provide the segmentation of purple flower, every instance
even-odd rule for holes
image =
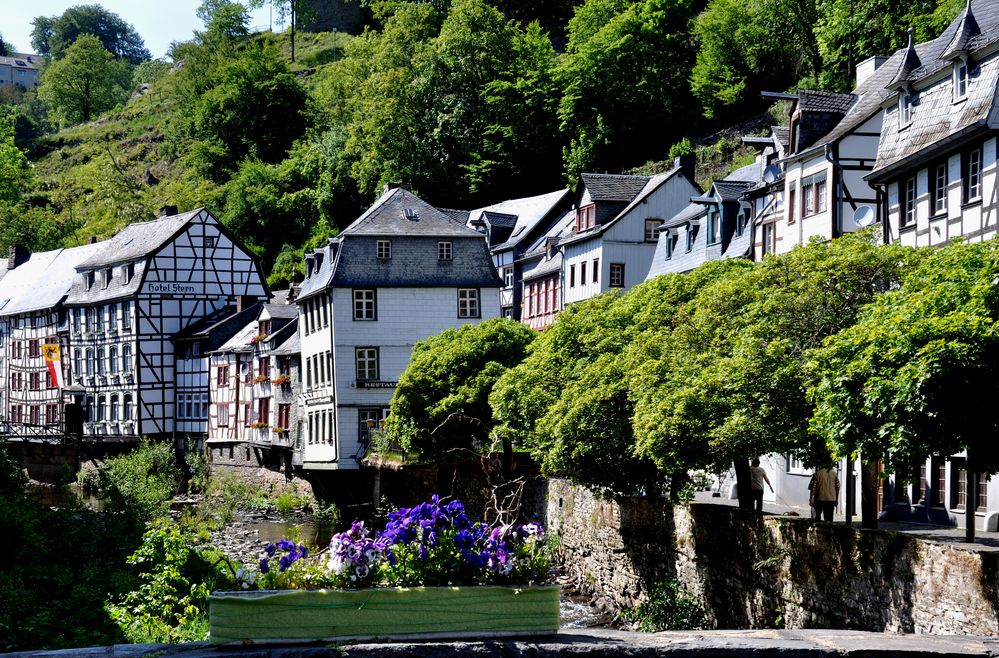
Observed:
[[[264,574],[270,572],[269,565],[267,559],[261,559],[259,566],[259,571]]]

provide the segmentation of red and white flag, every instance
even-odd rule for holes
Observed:
[[[60,349],[59,344],[43,344],[42,347],[45,362],[49,372],[51,380],[56,388],[64,388],[64,383],[61,360]]]

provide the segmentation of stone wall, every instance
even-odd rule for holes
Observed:
[[[553,479],[549,485],[548,524],[560,537],[563,568],[571,583],[608,607],[634,607],[652,583],[673,576],[701,599],[715,628],[835,628],[916,633],[996,635],[999,631],[999,552],[986,548],[971,550],[888,531],[864,531],[802,518],[763,516],[728,506],[695,504],[673,507],[662,499],[636,498],[617,503],[596,499],[586,490]]]

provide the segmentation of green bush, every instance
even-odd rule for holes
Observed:
[[[668,630],[694,630],[706,628],[707,622],[706,614],[695,597],[673,578],[655,584],[650,591],[647,600],[626,615],[629,620],[636,623],[639,630],[645,632],[658,632]]]
[[[173,447],[167,443],[150,441],[144,439],[138,447],[126,455],[109,459],[97,470],[97,489],[106,511],[124,514],[140,521],[148,521],[167,513],[169,501],[178,488],[181,474],[176,462]]]
[[[210,480],[210,467],[202,452],[193,450],[187,452],[184,457],[188,472],[188,491],[191,493],[201,493],[207,490]]]

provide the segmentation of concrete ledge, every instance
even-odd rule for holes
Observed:
[[[562,630],[557,636],[529,641],[469,641],[335,645],[303,644],[276,644],[241,646],[218,646],[201,643],[174,645],[148,644],[0,654],[8,658],[380,658],[539,658],[546,655],[576,658],[654,658],[660,656],[702,658],[733,658],[775,656],[782,658],[867,658],[897,656],[928,658],[999,656],[999,638],[968,636],[897,635],[856,631],[816,630],[691,631],[650,634],[591,629]]]

